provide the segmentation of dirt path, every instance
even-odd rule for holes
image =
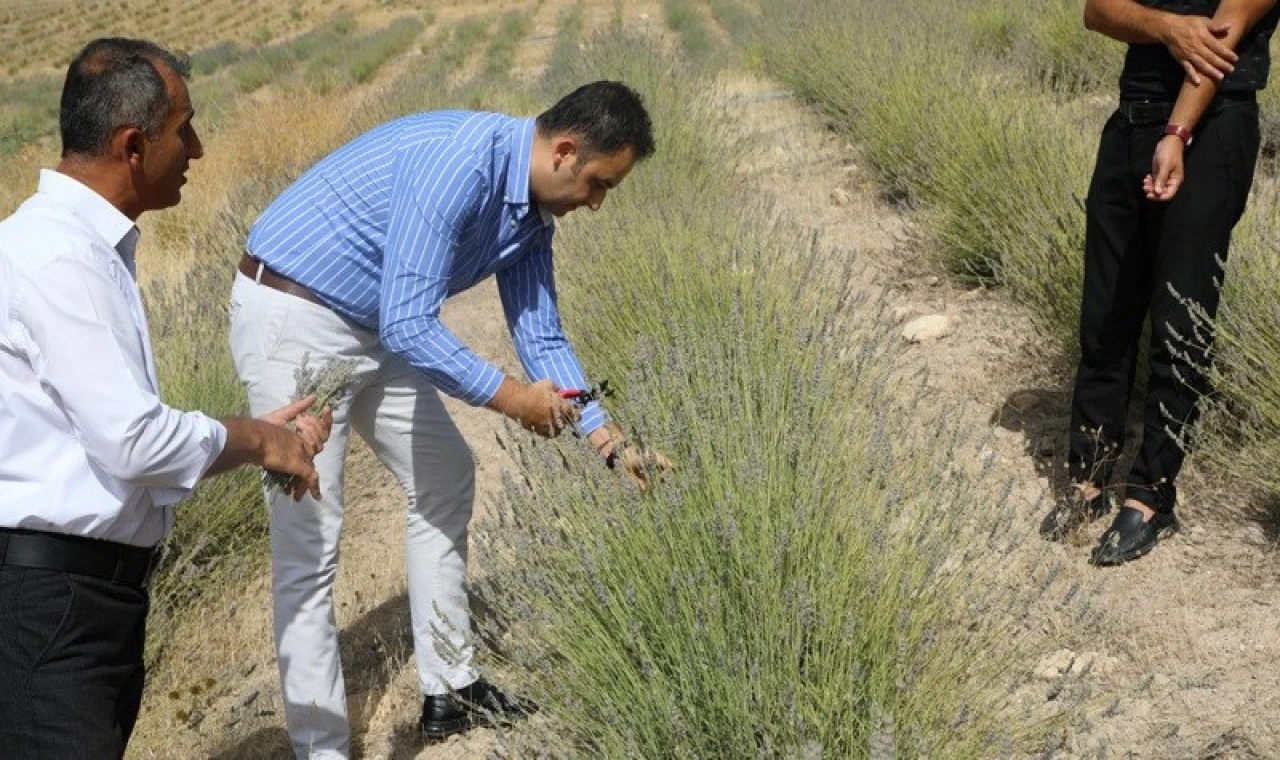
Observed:
[[[996,293],[961,288],[937,276],[920,246],[912,242],[910,221],[880,203],[855,147],[830,132],[819,118],[770,83],[740,78],[729,85],[743,109],[743,128],[762,138],[753,172],[762,192],[771,192],[792,217],[819,231],[837,256],[850,251],[864,263],[862,286],[885,291],[892,318],[906,325],[919,316],[944,316],[949,322],[950,335],[913,344],[904,339],[899,364],[903,378],[917,377],[929,390],[929,407],[948,410],[970,434],[970,456],[988,466],[992,480],[1009,483],[1012,512],[1027,536],[1019,566],[1010,568],[1008,584],[1027,583],[1023,573],[1057,567],[1057,584],[1079,589],[1089,615],[1071,635],[1052,629],[1050,619],[1025,620],[1024,632],[1058,641],[1053,655],[1015,667],[1020,707],[1036,714],[1068,716],[1056,757],[1223,758],[1280,758],[1280,736],[1274,718],[1280,714],[1280,570],[1274,513],[1240,502],[1241,495],[1217,493],[1192,466],[1183,480],[1182,533],[1139,562],[1105,571],[1087,566],[1088,551],[1108,521],[1099,521],[1068,547],[1039,541],[1034,532],[1048,505],[1051,475],[1060,477],[1069,398],[1063,388],[1071,369],[1033,341],[1029,316]]]
[[[920,247],[910,241],[911,223],[878,202],[869,176],[860,167],[857,149],[828,131],[820,120],[769,83],[740,78],[729,85],[743,108],[743,128],[760,135],[762,146],[753,169],[762,192],[771,192],[794,218],[818,230],[837,255],[850,250],[865,264],[863,287],[884,289],[893,319],[906,324],[923,315],[947,318],[950,335],[904,346],[899,359],[902,376],[919,378],[931,392],[928,407],[948,410],[970,434],[970,456],[990,467],[990,478],[1011,484],[1009,499],[1019,526],[1028,534],[1019,566],[1010,568],[1008,584],[1027,583],[1021,573],[1058,566],[1057,583],[1080,589],[1090,615],[1070,636],[1046,627],[1050,620],[1025,620],[1024,632],[1058,641],[1055,654],[1015,667],[1014,680],[1029,679],[1017,693],[1021,707],[1036,714],[1069,716],[1057,757],[1229,758],[1280,757],[1280,736],[1274,718],[1280,714],[1280,571],[1274,514],[1240,502],[1240,494],[1216,493],[1193,466],[1183,480],[1183,532],[1140,562],[1104,571],[1086,565],[1088,551],[1108,521],[1099,521],[1068,547],[1042,542],[1033,534],[1049,503],[1050,477],[1062,471],[1061,447],[1069,417],[1064,382],[1071,370],[1033,341],[1029,317],[997,293],[961,289],[936,275]]]
[[[931,272],[908,219],[882,202],[856,150],[776,84],[736,73],[723,78],[722,94],[756,147],[746,165],[748,182],[804,226],[820,231],[833,256],[857,256],[860,288],[887,298],[891,318],[905,325],[919,316],[948,318],[949,335],[918,343],[902,342],[900,373],[929,388],[929,405],[951,412],[972,435],[969,454],[1009,487],[1013,515],[1030,537],[1023,554],[1090,601],[1089,616],[1069,633],[1051,616],[1026,620],[1021,633],[1056,641],[1056,656],[1014,667],[1017,706],[1031,714],[1067,716],[1057,757],[1228,758],[1280,757],[1280,735],[1273,719],[1280,714],[1280,574],[1275,547],[1276,524],[1240,518],[1247,505],[1224,505],[1193,470],[1186,481],[1183,533],[1137,564],[1101,571],[1086,565],[1088,547],[1106,525],[1096,524],[1073,546],[1047,544],[1034,537],[1059,460],[1067,409],[1060,366],[1032,341],[1028,317],[997,294],[960,288]],[[494,741],[484,730],[424,749],[414,727],[419,707],[404,591],[403,498],[392,479],[356,440],[347,488],[348,512],[336,595],[353,728],[365,758],[468,758],[482,756]],[[148,698],[151,723],[170,736],[175,757],[277,758],[288,754],[270,645],[269,594],[263,579],[205,626],[194,625],[183,642],[192,657],[227,663],[212,684],[171,684]],[[491,281],[449,302],[445,319],[466,343],[519,376]],[[508,459],[494,439],[502,424],[491,412],[450,401],[449,409],[475,452],[478,465],[477,520],[485,520]],[[530,73],[544,63],[558,3],[545,3],[520,55]],[[627,3],[625,20],[649,26],[661,17],[658,3]],[[1010,568],[1008,584],[1027,584],[1030,563]],[[590,13],[590,25],[606,23],[610,13]]]

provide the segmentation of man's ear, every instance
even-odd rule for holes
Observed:
[[[147,147],[144,133],[136,127],[123,127],[116,132],[111,141],[111,153],[119,160],[125,161],[135,168],[140,168]]]
[[[568,162],[571,167],[576,164],[576,160],[579,154],[580,148],[576,139],[569,135],[564,135],[554,138],[552,144],[552,154],[555,169],[559,169],[562,163]]]

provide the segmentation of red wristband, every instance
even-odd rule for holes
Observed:
[[[1170,123],[1165,126],[1164,133],[1166,136],[1171,135],[1178,137],[1187,148],[1191,146],[1193,139],[1193,132],[1188,128],[1179,124]]]

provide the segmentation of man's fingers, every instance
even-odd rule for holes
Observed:
[[[310,416],[305,416],[296,420],[295,425],[297,434],[301,436],[307,445],[309,456],[313,457],[322,450],[328,436],[328,432],[321,419]]]
[[[326,406],[318,419],[322,430],[321,444],[326,443],[331,432],[333,421],[333,411],[331,407]]]
[[[291,480],[289,486],[289,492],[291,497],[296,503],[309,493],[315,500],[321,500],[318,472],[312,467],[306,473],[294,476]]]
[[[1187,77],[1193,85],[1198,87],[1203,81],[1196,67],[1188,61],[1183,61],[1182,64]]]
[[[316,399],[316,395],[312,394],[293,402],[270,413],[265,417],[274,424],[283,424],[292,420],[309,409]]]
[[[1215,56],[1211,58],[1203,56],[1195,56],[1192,60],[1193,65],[1200,73],[1217,81],[1221,81],[1225,76],[1233,70],[1232,65],[1220,57]]]

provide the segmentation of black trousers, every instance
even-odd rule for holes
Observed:
[[[144,678],[143,653],[148,597],[144,589],[64,572],[7,566],[0,568],[0,756],[10,760],[103,760],[122,757],[140,707]]]
[[[1202,372],[1211,336],[1199,344],[1185,340],[1194,334],[1191,314],[1175,295],[1197,302],[1211,318],[1216,312],[1223,272],[1217,261],[1226,259],[1232,230],[1245,209],[1259,147],[1258,108],[1250,99],[1217,102],[1200,124],[1191,147],[1186,150],[1184,183],[1171,202],[1146,201],[1141,180],[1149,173],[1156,144],[1163,135],[1163,123],[1134,124],[1118,110],[1104,126],[1086,206],[1087,216],[1084,281],[1080,327],[1080,359],[1071,407],[1069,470],[1073,481],[1110,485],[1114,463],[1124,444],[1126,414],[1134,384],[1143,324],[1150,318],[1149,366],[1142,442],[1127,481],[1127,494],[1161,511],[1171,511],[1176,501],[1175,481],[1186,455],[1179,442],[1196,418],[1198,397],[1208,389]]]

